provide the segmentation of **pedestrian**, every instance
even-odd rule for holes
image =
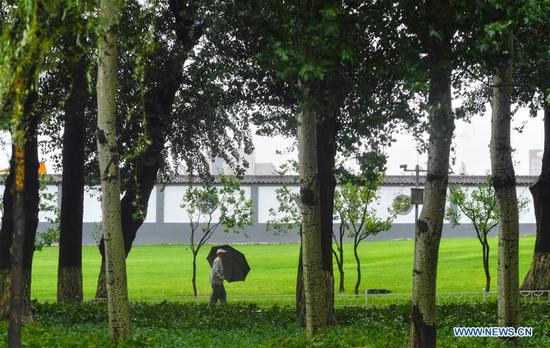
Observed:
[[[222,260],[223,260],[224,255],[227,251],[221,248],[216,251],[217,256],[214,260],[211,271],[210,276],[210,281],[212,288],[212,294],[210,300],[210,304],[216,304],[219,300],[222,304],[226,304],[226,292],[223,284],[224,278],[224,269]]]

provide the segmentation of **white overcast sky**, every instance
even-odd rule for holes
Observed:
[[[490,107],[487,112],[483,117],[479,116],[472,119],[471,123],[466,123],[462,121],[457,121],[454,140],[456,163],[453,168],[456,173],[460,172],[461,162],[464,162],[468,175],[482,175],[487,173],[490,168],[489,152],[490,128]],[[529,175],[529,149],[543,149],[543,123],[542,112],[535,118],[530,118],[528,110],[522,109],[514,115],[513,127],[518,127],[525,123],[523,132],[512,131],[512,145],[515,149],[514,156],[516,175]],[[399,167],[400,164],[415,165],[417,161],[424,168],[426,163],[426,155],[417,155],[415,139],[409,134],[403,133],[396,136],[396,142],[386,150],[388,157],[387,174],[399,174],[403,173]],[[254,136],[256,162],[271,162],[278,166],[296,154],[279,155],[275,151],[288,147],[293,143],[293,139],[278,137],[272,137]],[[9,148],[5,144],[0,144],[0,169],[7,167],[10,154]],[[50,173],[52,169],[46,158],[46,163]]]
[[[459,173],[463,161],[468,175],[485,175],[490,169],[490,156],[489,152],[490,130],[490,107],[487,112],[484,116],[474,117],[469,124],[463,121],[457,121],[456,125],[454,142],[456,163],[453,169],[455,173]],[[529,149],[542,149],[544,140],[542,111],[536,118],[531,118],[527,109],[520,109],[514,116],[512,127],[518,127],[524,124],[522,133],[512,130],[512,145],[515,150],[513,156],[517,175],[529,175]],[[412,135],[405,133],[396,135],[396,142],[386,150],[388,157],[386,174],[403,174],[399,166],[407,163],[412,168],[417,162],[425,169],[427,155],[418,155],[416,141]],[[280,165],[289,159],[291,155],[282,156],[275,154],[278,148],[287,147],[292,144],[292,139],[276,138],[255,136],[254,141],[256,148],[256,162],[272,162],[276,165]]]

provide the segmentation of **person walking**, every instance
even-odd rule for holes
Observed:
[[[226,292],[223,284],[224,278],[224,269],[222,260],[223,260],[224,255],[227,251],[221,248],[216,251],[217,256],[214,260],[211,271],[210,276],[210,281],[212,288],[212,294],[210,300],[210,304],[216,304],[219,300],[221,304],[226,304]]]

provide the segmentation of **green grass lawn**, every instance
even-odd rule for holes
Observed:
[[[191,276],[191,252],[186,245],[150,245],[133,247],[127,262],[129,295],[133,297],[154,297],[192,295]],[[294,295],[299,244],[285,244],[267,245],[251,244],[234,246],[245,253],[252,269],[246,282],[230,283],[226,285],[228,296],[243,295],[290,295]],[[411,288],[413,241],[406,240],[366,242],[359,248],[363,272],[362,290],[369,288],[381,288],[388,289],[395,293],[409,293]],[[458,291],[480,291],[485,282],[481,262],[481,248],[476,238],[448,238],[441,240],[437,287],[440,292]],[[58,251],[57,247],[49,247],[35,253],[32,284],[32,297],[41,300],[55,299],[56,295],[57,263]],[[100,256],[96,247],[83,247],[84,296],[87,300],[94,296],[100,260]],[[211,292],[208,280],[209,266],[205,258],[211,246],[205,246],[198,257],[198,287],[200,295],[207,295]],[[530,264],[534,242],[534,235],[520,238],[520,279],[522,280]],[[345,262],[345,277],[346,292],[352,293],[356,277],[354,261],[349,243],[346,247]],[[496,290],[497,268],[497,238],[491,238],[491,267],[493,280],[492,287]],[[339,276],[335,266],[335,277]]]

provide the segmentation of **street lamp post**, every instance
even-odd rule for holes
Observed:
[[[420,169],[420,167],[417,163],[415,166],[415,169],[408,169],[408,164],[403,164],[399,166],[405,172],[415,172],[415,187],[411,189],[411,203],[415,204],[415,236],[417,231],[418,211],[418,206],[423,203],[423,189],[420,188],[419,185],[420,184],[419,179],[420,172],[428,172],[424,169]]]

